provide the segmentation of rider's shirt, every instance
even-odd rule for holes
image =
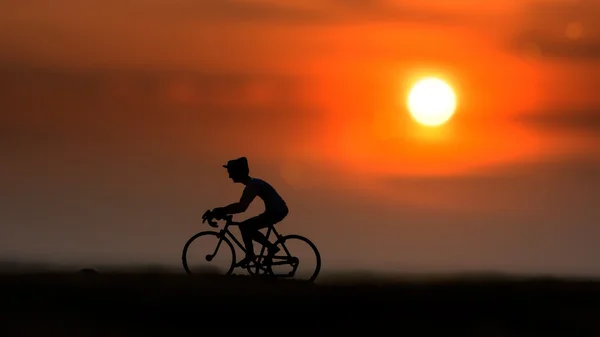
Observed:
[[[250,182],[248,182],[245,188],[246,192],[251,192],[251,194],[257,196],[263,200],[265,207],[265,212],[272,213],[286,213],[288,210],[287,204],[271,185],[263,180],[256,178],[251,178]]]

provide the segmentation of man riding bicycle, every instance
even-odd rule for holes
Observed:
[[[246,249],[246,255],[244,259],[238,263],[238,266],[244,266],[256,258],[253,247],[253,239],[268,248],[269,253],[276,253],[280,250],[264,236],[259,230],[273,225],[281,221],[287,216],[289,211],[286,203],[274,188],[264,180],[250,177],[248,161],[246,157],[230,160],[223,166],[227,169],[229,176],[234,183],[241,183],[245,185],[240,201],[223,207],[214,208],[210,213],[204,216],[203,221],[209,217],[222,218],[227,215],[241,213],[247,210],[250,204],[257,196],[262,199],[265,206],[265,211],[259,215],[238,223]]]

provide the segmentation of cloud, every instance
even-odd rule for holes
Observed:
[[[25,4],[15,1],[5,4],[8,11],[17,14],[21,22],[43,22],[47,20],[62,25],[82,24],[86,21],[112,18],[119,22],[127,22],[133,25],[146,24],[173,24],[165,27],[167,30],[180,23],[200,23],[220,21],[229,23],[242,22],[295,25],[332,24],[374,22],[425,22],[445,24],[461,24],[472,21],[472,16],[458,11],[449,11],[442,8],[425,7],[404,2],[399,2],[376,0],[339,0],[267,1],[232,0],[206,1],[184,0],[175,1],[165,0],[140,0],[120,1],[110,0],[94,3],[83,3],[73,0],[58,0],[50,5],[43,1],[35,0]],[[87,17],[91,20],[67,20],[77,14],[81,18]],[[16,22],[9,17],[3,18],[0,13],[0,21]],[[129,14],[136,12],[135,19]],[[114,25],[114,21],[104,23]]]
[[[547,34],[537,31],[529,31],[520,33],[513,42],[513,47],[520,51],[524,51],[528,49],[534,49],[538,51],[542,57],[551,58],[564,58],[569,59],[592,60],[600,59],[600,39],[583,41],[575,40],[570,40],[557,36],[548,36]]]
[[[318,123],[319,111],[303,101],[299,95],[302,89],[302,80],[294,77],[255,73],[184,72],[143,70],[72,70],[19,68],[0,68],[0,100],[3,112],[0,118],[0,148],[7,154],[38,154],[49,151],[53,153],[69,151],[101,153],[105,155],[136,152],[155,153],[163,149],[171,153],[200,151],[209,147],[228,148],[262,149],[264,153],[281,151],[286,147],[310,137],[312,124]]]
[[[554,132],[554,131],[581,132],[591,135],[600,136],[600,106],[595,108],[591,107],[587,109],[578,109],[547,111],[536,113],[530,113],[519,117],[516,121],[526,126],[538,130]]]
[[[529,50],[536,50],[543,58],[564,58],[574,60],[595,60],[600,59],[600,24],[597,19],[600,14],[600,3],[589,0],[573,2],[537,2],[526,5],[522,13],[522,22],[509,42],[509,48],[520,53]]]
[[[342,51],[349,60],[356,60],[372,54],[379,58],[405,59],[423,49],[432,50],[436,45],[427,42],[433,29],[444,35],[447,27],[470,28],[479,31],[497,26],[488,22],[495,16],[463,5],[453,9],[445,5],[389,1],[298,0],[282,1],[248,1],[140,0],[83,2],[74,0],[60,0],[50,3],[39,0],[25,2],[13,1],[5,5],[6,11],[0,13],[0,25],[4,27],[0,34],[0,60],[74,68],[115,67],[211,69],[242,70],[251,68],[274,72],[304,71],[304,66],[310,62],[318,63],[329,57],[340,59]],[[427,37],[419,38],[421,28],[427,31]]]
[[[392,3],[388,1],[366,0],[327,0],[313,1],[307,0],[302,2],[298,1],[285,2],[267,1],[182,1],[175,3],[170,2],[161,4],[161,15],[179,19],[227,20],[236,21],[268,23],[299,24],[335,24],[369,22],[430,22],[444,24],[460,24],[468,20],[469,16],[440,10],[419,8],[405,3]]]
[[[391,202],[438,210],[447,209],[466,212],[472,214],[482,212],[532,212],[536,214],[554,214],[566,217],[588,217],[588,220],[599,217],[596,201],[600,196],[600,160],[596,153],[587,156],[581,155],[559,156],[543,160],[533,160],[503,165],[488,169],[484,172],[442,177],[398,177],[388,176],[380,178],[380,182]]]

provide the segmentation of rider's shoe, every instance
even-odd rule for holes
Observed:
[[[264,260],[266,264],[270,264],[273,262],[272,257],[274,257],[281,249],[279,248],[274,244],[267,248],[268,251],[268,255],[266,256]]]
[[[279,248],[274,244],[268,248],[269,255],[274,255],[280,251],[281,249]]]
[[[246,255],[242,260],[235,265],[237,267],[247,267],[249,263],[254,261],[256,258],[256,256],[254,255]]]

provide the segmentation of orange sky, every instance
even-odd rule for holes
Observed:
[[[124,259],[176,263],[182,243],[195,229],[199,211],[236,200],[241,189],[231,185],[219,167],[224,160],[247,155],[256,174],[279,185],[292,207],[288,230],[305,233],[320,243],[332,269],[350,265],[371,268],[408,265],[436,268],[478,268],[585,272],[592,260],[600,215],[593,201],[600,197],[600,99],[596,92],[600,84],[600,6],[592,0],[569,1],[457,0],[414,5],[392,0],[347,2],[339,0],[267,1],[117,0],[91,2],[30,0],[0,3],[0,124],[3,165],[0,242],[6,256],[49,256],[59,259]],[[418,77],[434,74],[444,78],[457,90],[458,108],[450,122],[434,130],[417,125],[409,115],[405,104],[408,88]],[[370,254],[357,253],[379,248],[379,236],[392,248]],[[146,235],[133,239],[140,228],[147,228]],[[546,253],[557,256],[556,264],[549,263]]]

